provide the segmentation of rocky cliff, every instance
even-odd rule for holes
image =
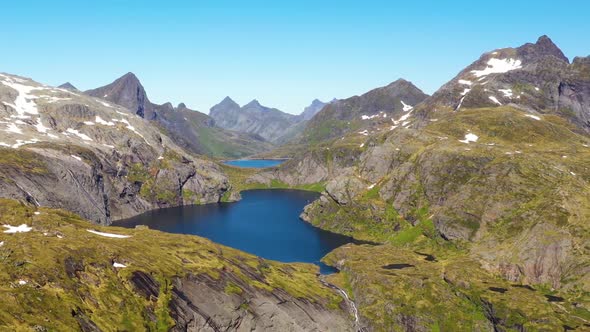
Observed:
[[[0,196],[27,201],[35,205],[67,209],[97,223],[108,224],[113,220],[132,216],[153,208],[219,201],[228,187],[227,179],[217,165],[204,159],[188,155],[167,137],[154,128],[145,120],[131,114],[123,107],[67,90],[45,86],[28,79],[11,75],[1,74],[0,79],[0,112],[1,116],[0,147],[2,151],[0,159]]]

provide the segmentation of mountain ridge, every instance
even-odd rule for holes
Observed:
[[[176,108],[168,102],[161,105],[153,104],[149,99],[146,91],[136,75],[130,72],[102,87],[86,91],[85,94],[109,101],[124,107],[137,116],[153,121],[169,135],[176,143],[194,153],[218,157],[230,158],[241,157],[270,150],[272,145],[259,136],[230,131],[218,127],[213,119],[205,114],[188,108],[183,102]]]

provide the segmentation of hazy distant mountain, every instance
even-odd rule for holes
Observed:
[[[328,104],[316,99],[314,99],[310,105],[305,108],[303,112],[299,115],[300,119],[300,120],[307,121],[311,119],[316,114],[325,106]]]
[[[57,87],[60,88],[76,92],[77,91],[79,91],[76,87],[69,82],[67,82],[63,84]]]
[[[215,121],[216,125],[226,129],[258,135],[271,142],[277,142],[286,132],[291,127],[299,122],[297,116],[285,113],[277,109],[262,106],[256,99],[241,107],[234,101],[230,97],[226,97],[218,104],[212,107],[209,114]]]
[[[215,121],[207,115],[188,108],[182,103],[175,109],[171,103],[159,105],[151,103],[145,90],[138,78],[132,73],[127,73],[110,84],[96,89],[85,91],[86,94],[100,98],[125,107],[131,113],[155,122],[179,145],[195,153],[219,157],[241,157],[268,150],[273,146],[260,137],[255,135],[229,131],[215,126]]]

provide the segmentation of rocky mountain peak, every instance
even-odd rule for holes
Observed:
[[[521,46],[517,48],[518,54],[524,60],[532,61],[548,56],[552,56],[567,63],[569,63],[568,59],[555,43],[547,36],[543,35],[544,36],[539,37],[536,43],[528,43]]]
[[[78,90],[74,85],[69,82],[67,82],[57,87],[60,88],[72,91],[78,91]]]
[[[314,99],[310,105],[306,107],[305,107],[304,111],[300,114],[301,119],[305,121],[309,120],[323,108],[323,107],[328,104],[323,102],[318,99]]]
[[[88,95],[107,100],[122,106],[130,110],[134,113],[141,117],[145,117],[146,109],[151,107],[147,94],[140,81],[135,74],[129,72],[108,85],[95,89],[84,92]]]
[[[169,102],[165,102],[167,103],[162,104],[160,108],[165,110],[168,111],[172,111],[174,110],[174,106]]]
[[[141,84],[139,79],[138,78],[134,73],[130,72],[129,72],[122,76],[118,79],[115,81],[125,81],[130,83]]]
[[[262,106],[257,99],[253,99],[253,100],[244,106],[244,108],[263,108]]]
[[[177,107],[178,110],[187,109],[187,106],[183,103],[179,103]]]
[[[212,109],[218,107],[235,107],[239,108],[240,107],[233,99],[228,96],[226,96],[221,102],[216,105],[212,107]]]

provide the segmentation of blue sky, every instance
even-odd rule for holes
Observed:
[[[411,81],[426,92],[431,93],[486,51],[535,41],[541,35],[548,34],[570,59],[590,55],[590,1],[572,1],[562,4],[552,1],[407,1],[397,4],[393,1],[304,1],[228,1],[224,0],[184,1],[115,0],[89,1],[34,1],[21,0],[3,3],[0,23],[3,39],[0,55],[0,71],[30,77],[47,84],[56,86],[68,80],[82,90],[104,85],[131,70],[140,78],[153,102],[184,102],[190,107],[207,113],[210,107],[228,94],[242,105],[255,98],[263,104],[297,114],[315,98],[326,100],[349,97],[388,83],[402,77]]]

